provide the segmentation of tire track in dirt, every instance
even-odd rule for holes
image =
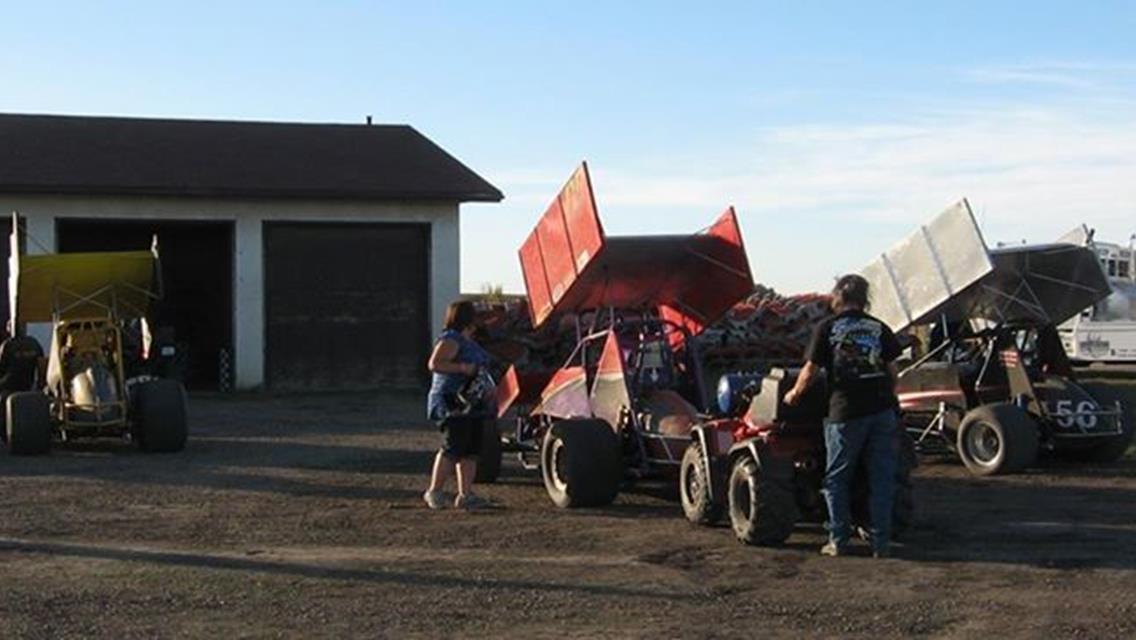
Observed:
[[[426,547],[307,547],[253,548],[242,553],[205,551],[134,545],[96,544],[15,538],[0,538],[0,553],[50,556],[56,558],[144,563],[214,570],[292,574],[302,577],[369,582],[388,582],[432,588],[494,587],[667,599],[676,598],[706,597],[709,593],[702,589],[691,590],[692,585],[682,573],[633,556],[603,555],[534,555],[506,554],[487,549],[441,549]],[[630,568],[640,573],[644,568],[653,569],[653,580],[636,580],[638,586],[623,585],[618,578]],[[533,567],[540,567],[540,580],[522,577],[532,575]],[[570,581],[557,581],[557,571]],[[497,575],[485,574],[495,568],[502,569]],[[471,577],[470,570],[477,568],[477,577]],[[674,585],[676,576],[682,584]]]

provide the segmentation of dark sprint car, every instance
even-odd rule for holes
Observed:
[[[1041,450],[1094,461],[1114,460],[1122,455],[1132,439],[1131,407],[1125,408],[1108,388],[1077,383],[1054,327],[1110,294],[1110,287],[1092,249],[1070,244],[1023,245],[988,250],[965,200],[947,210],[875,260],[863,272],[872,286],[873,313],[898,331],[919,325],[932,326],[927,353],[900,371],[899,394],[906,424],[922,449],[945,448],[957,454],[971,472],[981,475],[1016,472],[1035,463]]]
[[[980,475],[1016,472],[1035,463],[1041,451],[1050,451],[1067,458],[1087,461],[1108,462],[1121,458],[1133,439],[1133,425],[1116,393],[1106,385],[1078,383],[1053,325],[1007,324],[975,332],[965,331],[943,343],[939,356],[909,368],[900,379],[899,392],[905,423],[922,449],[933,450],[937,447],[955,452],[971,472]]]

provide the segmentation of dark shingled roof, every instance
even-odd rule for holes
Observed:
[[[0,114],[0,193],[119,194],[200,196],[416,199],[495,202],[503,199],[501,192],[409,125],[351,125]]]

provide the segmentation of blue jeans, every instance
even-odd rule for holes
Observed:
[[[827,458],[826,475],[824,481],[824,494],[829,513],[830,539],[838,545],[846,544],[851,534],[850,498],[851,488],[862,454],[866,455],[869,486],[869,505],[871,522],[872,546],[876,551],[888,551],[892,520],[898,450],[897,418],[893,409],[843,422],[826,422],[824,430]]]

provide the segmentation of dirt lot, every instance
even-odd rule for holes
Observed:
[[[536,479],[509,460],[502,483],[483,490],[501,507],[484,513],[430,512],[419,501],[436,435],[421,421],[418,396],[193,397],[191,443],[184,454],[148,457],[116,442],[60,447],[48,458],[0,458],[0,634],[6,637],[390,637],[443,635],[789,637],[821,635],[875,638],[914,635],[942,637],[1132,637],[1136,629],[1136,461],[1096,469],[1056,466],[1015,477],[975,481],[954,464],[927,459],[918,472],[919,522],[894,559],[820,558],[821,530],[801,527],[783,549],[745,548],[725,528],[693,529],[660,485],[647,485],[622,495],[610,509],[555,511]]]

